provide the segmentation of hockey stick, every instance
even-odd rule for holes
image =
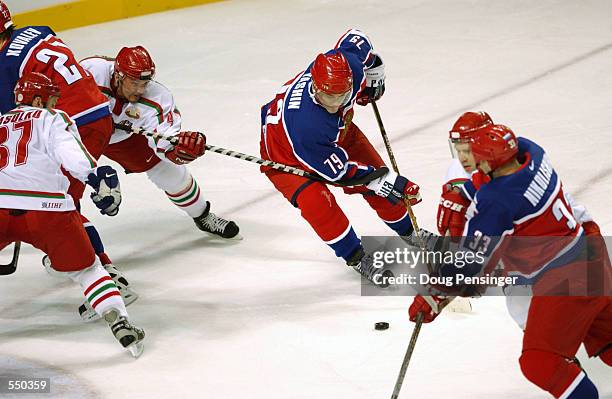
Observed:
[[[16,270],[17,265],[20,251],[21,243],[22,242],[18,241],[14,243],[13,251],[13,255],[11,260],[10,263],[0,265],[0,275],[9,275],[15,272]]]
[[[413,352],[423,323],[424,316],[423,312],[418,312],[414,330],[401,366],[399,374],[395,384],[392,399],[397,399]],[[391,146],[390,142],[382,121],[376,102],[372,100],[372,105],[380,132],[382,137],[393,169],[398,174],[400,174]],[[408,198],[403,200],[405,205],[421,249],[425,250],[424,244],[419,234],[419,228],[414,214]],[[439,303],[438,303],[430,296],[423,296],[423,298],[430,306],[434,312],[439,313],[456,297],[449,296]],[[428,270],[431,275],[432,269],[431,264],[427,264]]]
[[[376,102],[372,101],[371,103],[374,111],[378,126],[386,148],[391,163],[392,169],[396,172],[394,173],[400,174],[395,157],[394,156],[389,139],[383,124]],[[406,207],[407,211],[415,232],[415,236],[416,236],[419,242],[421,249],[424,249],[424,244],[419,234],[419,229],[416,218],[413,212],[412,207],[408,199],[404,199],[404,203]]]
[[[206,150],[227,156],[270,167],[274,169],[300,176],[313,180],[341,187],[367,184],[367,183],[380,177],[387,173],[388,169],[383,167],[375,170],[371,173],[361,178],[355,179],[351,179],[344,181],[329,181],[319,176],[301,169],[272,161],[263,159],[236,151],[207,144],[205,146]],[[156,139],[162,139],[168,141],[172,144],[176,145],[179,139],[175,136],[166,136],[161,133],[147,131],[142,128],[133,128],[120,124],[114,124],[115,129],[122,130],[129,133],[142,135]]]
[[[397,399],[403,383],[412,354],[416,345],[417,340],[423,323],[424,315],[422,312],[418,312],[416,321],[414,329],[408,346],[401,366],[399,374],[396,381],[392,395],[391,399]]]

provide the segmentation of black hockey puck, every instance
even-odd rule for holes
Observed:
[[[385,322],[379,322],[375,323],[375,329],[378,330],[387,330],[389,327],[389,323]]]

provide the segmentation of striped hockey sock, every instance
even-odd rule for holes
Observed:
[[[166,194],[172,203],[184,211],[193,218],[200,216],[206,208],[206,201],[201,193],[199,186],[193,177],[191,177],[190,182],[186,188],[176,193],[170,193],[166,191]]]
[[[75,281],[80,284],[84,291],[84,295],[86,299],[95,311],[101,316],[108,310],[112,308],[117,309],[122,316],[128,317],[124,302],[118,289],[109,274],[100,264],[97,259],[93,266],[78,272],[71,272],[70,277]]]

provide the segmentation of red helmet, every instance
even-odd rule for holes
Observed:
[[[12,21],[10,12],[8,8],[4,2],[0,1],[0,33],[2,33],[6,31],[9,27],[13,26],[13,22]]]
[[[60,89],[53,81],[43,74],[35,72],[31,72],[22,76],[18,81],[14,90],[16,104],[22,104],[31,105],[36,97],[40,97],[44,106],[52,95],[53,96],[60,97]]]
[[[471,133],[470,138],[471,150],[477,164],[482,161],[487,161],[491,169],[494,170],[509,161],[517,155],[518,151],[518,143],[515,135],[511,129],[503,125],[495,124],[489,124],[482,128],[478,129]]]
[[[153,79],[155,72],[155,65],[147,50],[141,46],[137,46],[135,47],[123,47],[119,52],[115,60],[115,71],[124,76],[139,80],[149,80]]]
[[[476,112],[466,112],[459,117],[449,132],[449,138],[452,140],[467,140],[472,132],[485,126],[494,124],[488,113],[481,111]]]
[[[329,55],[319,54],[311,67],[312,79],[316,89],[320,90],[328,94],[342,94],[347,92],[352,89],[352,73],[346,58],[339,52]]]

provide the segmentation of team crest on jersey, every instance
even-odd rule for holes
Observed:
[[[341,129],[340,134],[340,141],[344,140],[344,139],[349,128],[352,122],[353,117],[354,113],[351,109],[344,117],[344,125]]]
[[[126,108],[125,113],[128,117],[135,119],[139,119],[140,118],[140,114],[139,110],[137,106],[128,106],[130,107]]]
[[[130,129],[134,128],[132,122],[125,120],[122,121],[117,124],[120,125],[128,127]]]

